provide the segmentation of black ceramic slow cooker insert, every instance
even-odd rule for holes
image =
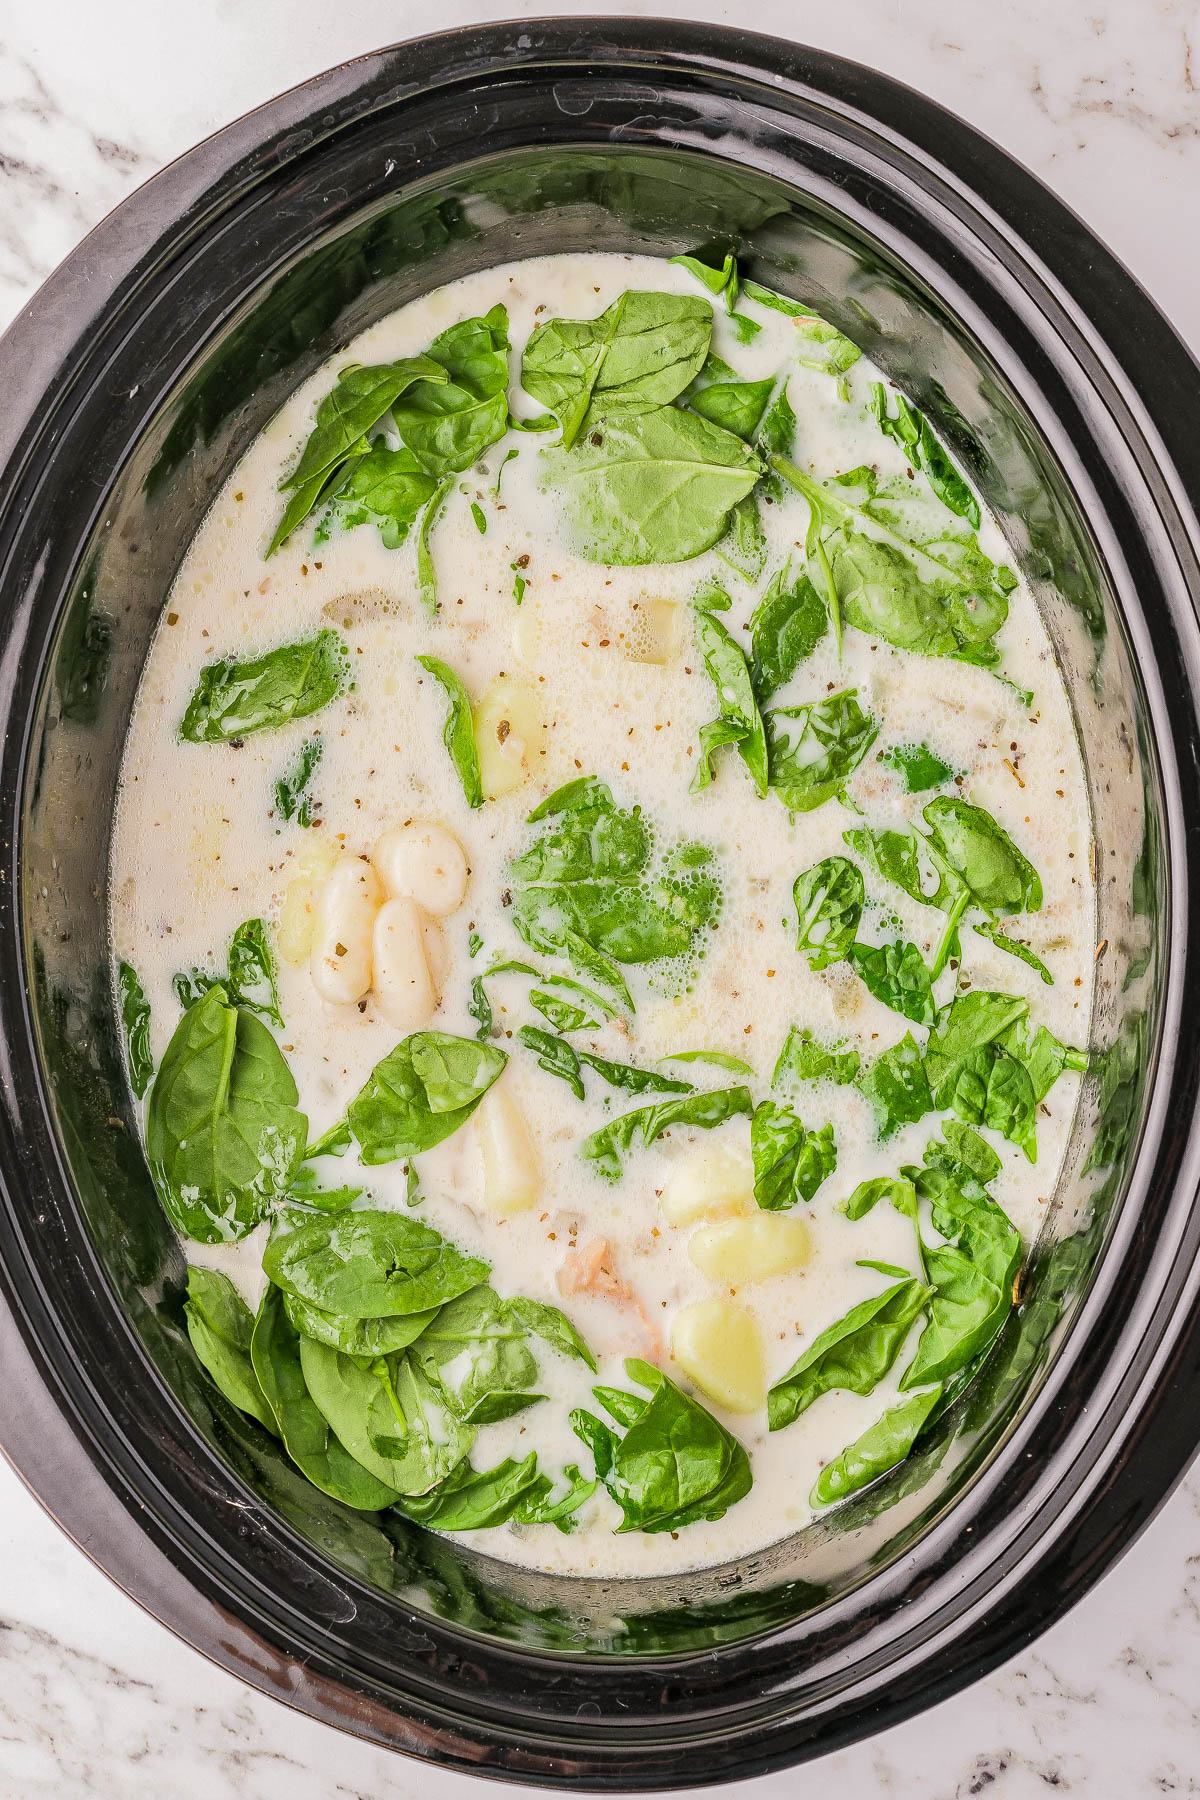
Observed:
[[[837,59],[740,31],[653,21],[586,19],[467,28],[380,52],[327,73],[221,132],[150,182],[78,248],[0,342],[0,726],[0,1439],[38,1496],[93,1558],[157,1616],[235,1673],[316,1716],[425,1758],[536,1783],[651,1788],[727,1779],[801,1760],[901,1719],[1005,1659],[1076,1600],[1142,1528],[1195,1452],[1199,1373],[1196,1097],[1200,977],[1189,893],[1197,872],[1198,462],[1195,365],[1137,284],[1043,187],[960,121],[891,80]],[[997,514],[1044,610],[1074,704],[1091,788],[1100,901],[1093,1060],[1054,1219],[1023,1274],[1020,1301],[981,1376],[891,1476],[770,1552],[689,1576],[627,1582],[548,1578],[488,1561],[469,1544],[346,1511],[310,1488],[257,1426],[224,1405],[193,1359],[181,1318],[183,1259],[151,1190],[121,1064],[107,969],[107,860],[116,778],[133,697],[157,617],[186,546],[234,462],[292,389],[367,324],[438,284],[512,257],[583,250],[736,252],[752,276],[830,316],[929,414]]]

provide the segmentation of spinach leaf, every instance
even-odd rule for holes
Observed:
[[[908,793],[921,792],[943,785],[952,778],[955,771],[925,744],[907,746],[895,746],[882,753],[882,761],[902,776]]]
[[[647,1148],[664,1132],[678,1125],[709,1130],[733,1116],[751,1114],[753,1110],[749,1089],[740,1087],[693,1093],[617,1116],[587,1136],[581,1144],[581,1155],[596,1166],[597,1173],[610,1182],[618,1180],[622,1174],[621,1154],[630,1152],[639,1142]]]
[[[630,1065],[616,1063],[589,1052],[579,1051],[578,1056],[579,1062],[593,1068],[609,1085],[635,1093],[684,1093],[694,1091],[692,1083]],[[738,1063],[739,1072],[750,1073],[745,1064]]]
[[[272,1034],[249,1013],[232,1006],[221,986],[214,987],[185,1012],[164,1054],[150,1096],[146,1127],[146,1153],[166,1215],[183,1236],[210,1243],[241,1239],[267,1216],[275,1200],[286,1193],[304,1153],[308,1122],[297,1108],[298,1090]]]
[[[824,859],[800,875],[794,884],[793,896],[798,918],[797,948],[806,955],[811,970],[818,971],[843,959],[852,944],[861,918],[865,895],[863,877],[857,866],[841,855]]]
[[[861,856],[870,868],[884,879],[893,882],[916,901],[948,912],[954,908],[968,891],[955,871],[945,864],[935,861],[927,840],[915,830],[853,828],[844,833],[844,841]]]
[[[529,1025],[524,1025],[517,1031],[519,1040],[536,1055],[541,1069],[565,1081],[581,1102],[585,1099],[585,1091],[580,1069],[580,1058],[568,1042],[545,1031]]]
[[[785,458],[772,456],[773,468],[809,501],[811,512],[806,551],[821,569],[829,599],[854,626],[899,647],[927,655],[964,657],[986,665],[998,659],[992,640],[1007,616],[1007,594],[1016,583],[1008,571],[994,567],[973,538],[944,537],[920,543],[886,521],[874,496],[874,480],[869,471],[855,471],[831,485],[819,483]]]
[[[912,1034],[908,1034],[878,1057],[859,1078],[856,1085],[873,1108],[878,1136],[885,1141],[902,1126],[920,1119],[933,1108],[934,1103],[924,1062]]]
[[[930,975],[917,948],[909,942],[897,941],[892,943],[871,946],[855,942],[847,950],[847,960],[874,996],[887,1006],[920,1025],[933,1026],[935,1010],[930,984]]]
[[[453,486],[452,478],[447,477],[436,488],[425,506],[418,533],[416,561],[418,584],[421,601],[431,618],[435,616],[438,608],[436,569],[433,561],[430,538],[433,527]]]
[[[394,450],[379,442],[365,455],[357,459],[329,504],[329,520],[348,530],[368,523],[377,525],[385,548],[397,549],[405,542],[411,529],[439,485],[435,476],[425,472],[412,450],[404,446]],[[327,534],[326,524],[320,529]]]
[[[924,469],[933,490],[952,512],[967,519],[972,527],[978,531],[981,520],[978,504],[970,488],[948,454],[939,442],[924,416],[903,395],[897,395],[897,415],[890,415],[887,396],[882,383],[873,383],[872,388],[872,406],[881,430],[900,444],[914,467]]]
[[[178,730],[179,739],[197,743],[227,742],[266,729],[275,729],[316,712],[340,695],[347,679],[349,661],[342,639],[334,630],[323,630],[311,639],[280,646],[258,658],[239,661],[228,657],[203,668]]]
[[[391,1405],[391,1419],[377,1407],[373,1409],[371,1447],[388,1464],[391,1482],[402,1492],[407,1508],[409,1497],[424,1495],[449,1476],[470,1450],[477,1429],[461,1420],[448,1392],[421,1361],[412,1354],[377,1362],[373,1368]]]
[[[705,301],[664,293],[630,290],[592,321],[554,319],[534,329],[522,357],[521,380],[526,392],[556,414],[562,427],[561,447],[570,450],[590,414],[610,417],[619,412],[642,412],[674,401],[698,374],[708,353],[712,327],[712,309]]]
[[[531,1005],[542,1014],[557,1031],[564,1033],[576,1030],[597,1028],[599,1021],[590,1016],[587,1011],[541,989],[534,988],[529,991],[528,997]]]
[[[958,798],[940,797],[928,803],[922,811],[938,853],[958,873],[974,900],[991,918],[1040,909],[1043,895],[1039,876],[1000,825],[982,807]]]
[[[700,844],[681,845],[661,862],[657,878],[652,877],[654,838],[641,812],[618,809],[605,785],[589,777],[571,783],[535,808],[529,821],[551,823],[512,864],[514,927],[531,948],[563,956],[617,992],[632,1010],[632,998],[617,965],[648,962],[687,955],[719,910],[720,892],[712,867],[712,852]]]
[[[150,1008],[136,972],[128,962],[122,959],[117,966],[118,988],[131,1086],[136,1097],[143,1098],[154,1068],[149,1039]]]
[[[662,1057],[660,1061],[709,1064],[731,1072],[753,1077],[755,1072],[751,1066],[742,1059],[724,1052],[712,1050],[697,1049],[672,1054]]]
[[[1035,1104],[1043,1099],[1065,1068],[1084,1073],[1089,1065],[1089,1056],[1086,1051],[1062,1044],[1045,1026],[1038,1026],[1031,1036],[1027,1019],[1019,1019],[1005,1032],[1001,1041],[1007,1053],[1021,1063],[1030,1079]]]
[[[277,988],[277,967],[270,947],[265,921],[259,918],[245,921],[237,928],[230,942],[227,973],[215,974],[194,968],[173,978],[172,987],[181,1006],[187,1009],[214,987],[220,986],[233,1005],[267,1018],[279,1027],[283,1026]]]
[[[411,1351],[429,1377],[446,1391],[458,1416],[468,1424],[480,1425],[508,1418],[546,1396],[531,1390],[538,1374],[537,1363],[527,1347],[525,1327],[509,1311],[492,1288],[485,1283],[446,1303]]]
[[[759,428],[775,385],[773,378],[756,381],[718,381],[694,390],[687,397],[688,406],[715,425],[733,433],[747,442],[752,442]]]
[[[774,1211],[792,1207],[800,1201],[809,1202],[823,1182],[836,1168],[837,1156],[832,1123],[815,1130],[808,1130],[790,1107],[768,1100],[759,1104],[752,1117],[751,1136],[755,1200],[760,1209]]]
[[[770,787],[792,814],[810,811],[839,794],[875,739],[878,729],[873,719],[861,710],[854,690],[842,690],[824,699],[797,707],[776,709],[765,715]]]
[[[941,1108],[947,1103],[939,1097],[954,1079],[960,1066],[972,1053],[1001,1039],[1013,1024],[1027,1016],[1030,1006],[1023,998],[985,990],[974,990],[957,996],[940,1012],[926,1047],[926,1067],[930,1086]]]
[[[483,976],[477,975],[472,979],[469,999],[467,1003],[467,1010],[478,1022],[476,1037],[483,1041],[491,1035],[494,1023],[493,1010],[485,989]]]
[[[412,1315],[446,1303],[487,1279],[488,1265],[462,1253],[433,1229],[404,1214],[375,1210],[363,1210],[331,1216],[286,1215],[268,1242],[263,1257],[264,1270],[275,1285],[301,1301],[344,1319],[375,1320]]]
[[[985,1185],[1001,1172],[1003,1165],[1001,1159],[975,1131],[965,1124],[954,1120],[943,1121],[941,1129],[950,1161],[964,1167],[981,1183]],[[925,1160],[932,1162],[934,1145],[926,1149]]]
[[[890,1409],[821,1471],[812,1489],[810,1503],[816,1507],[831,1504],[864,1487],[907,1457],[941,1394],[941,1387],[936,1387],[913,1395]]]
[[[757,322],[736,310],[739,287],[739,276],[736,259],[732,254],[726,254],[720,269],[712,267],[695,255],[677,255],[668,260],[685,269],[697,279],[716,297],[724,299],[726,311],[731,325],[740,342],[747,343],[757,336],[761,328]]]
[[[570,451],[555,448],[541,452],[547,481],[561,489],[578,552],[589,560],[621,565],[674,562],[692,559],[720,539],[730,512],[754,487],[764,466],[741,439],[695,415],[669,406],[643,414],[603,421]]]
[[[846,1390],[862,1396],[869,1395],[892,1367],[914,1323],[931,1297],[931,1289],[909,1276],[850,1309],[843,1317],[822,1332],[768,1393],[768,1422],[771,1432],[793,1423],[820,1395],[833,1390]]]
[[[443,732],[443,739],[453,765],[459,776],[468,805],[474,809],[483,806],[482,783],[470,704],[466,691],[459,677],[441,660],[431,655],[420,655],[415,660],[443,686],[450,703]]]
[[[844,377],[846,372],[862,355],[861,350],[848,338],[807,306],[779,295],[755,282],[747,280],[743,284],[743,292],[761,305],[784,314],[794,321],[798,342],[797,359],[802,365],[837,376],[845,399]]]
[[[1053,978],[1046,966],[1031,948],[1022,941],[1007,936],[995,922],[980,922],[973,925],[973,929],[1000,948],[1035,970],[1046,985],[1053,985]]]
[[[445,1440],[433,1455],[410,1455],[410,1420],[402,1399],[417,1386],[406,1358],[403,1364],[380,1356],[369,1366],[310,1338],[301,1338],[299,1348],[301,1371],[311,1399],[339,1443],[373,1479],[401,1493],[410,1481],[421,1491],[428,1480],[436,1480],[468,1450],[475,1434],[455,1418],[450,1408],[439,1409],[438,1425],[445,1421]]]
[[[365,1164],[374,1165],[414,1155],[441,1142],[465,1123],[508,1062],[504,1051],[468,1038],[430,1030],[411,1034],[377,1064],[368,1080],[348,1108],[347,1121]]]
[[[790,577],[790,560],[775,573],[750,620],[752,652],[751,677],[754,693],[760,706],[791,678],[815,648],[828,629],[827,610],[806,574]]]
[[[653,1533],[678,1530],[698,1520],[717,1520],[750,1490],[752,1482],[749,1460],[742,1444],[709,1413],[657,1369],[638,1359],[626,1360],[627,1376],[652,1392],[649,1401],[615,1392],[639,1410],[621,1438],[594,1416],[580,1409],[571,1414],[571,1425],[594,1452],[597,1475],[621,1509],[624,1518],[618,1532],[640,1530]]]
[[[311,796],[305,791],[323,753],[323,740],[315,736],[305,740],[298,759],[291,773],[280,778],[274,788],[275,809],[283,820],[289,821],[295,818],[300,827],[307,828],[312,825],[312,809]]]
[[[745,579],[752,582],[758,579],[767,560],[768,547],[756,499],[753,493],[739,500],[730,513],[726,530],[715,546],[716,553]]]
[[[867,1215],[879,1201],[886,1199],[902,1214],[916,1222],[917,1197],[912,1181],[903,1177],[875,1177],[860,1183],[840,1208],[848,1219],[856,1221]]]
[[[584,1362],[594,1373],[597,1366],[593,1353],[568,1317],[558,1307],[523,1296],[511,1298],[505,1302],[506,1311],[530,1332],[536,1335],[566,1357]]]
[[[546,1476],[538,1473],[535,1451],[519,1463],[508,1457],[488,1471],[476,1471],[466,1460],[425,1497],[404,1500],[403,1510],[409,1517],[440,1532],[490,1528],[506,1522],[529,1523],[553,1523],[566,1532],[572,1529],[573,1515],[593,1492],[597,1482],[583,1480],[575,1464],[563,1471],[570,1487],[558,1501],[550,1501],[554,1483]]]
[[[761,797],[767,792],[767,744],[764,726],[751,684],[750,673],[742,650],[720,621],[709,611],[700,611],[695,618],[705,666],[718,694],[719,719],[700,728],[700,757],[690,788],[694,792],[705,788],[713,779],[712,754],[722,744],[735,743]]]
[[[841,1086],[854,1081],[859,1072],[861,1059],[858,1051],[853,1049],[828,1048],[816,1040],[809,1031],[793,1025],[789,1030],[772,1074],[772,1086],[777,1088],[789,1086],[800,1080],[829,1080]]]
[[[1030,1074],[1018,1053],[1024,1041],[1013,1029],[1022,1026],[1028,1012],[1027,1000],[979,989],[958,997],[940,1012],[925,1052],[930,1083],[939,1108],[951,1108],[968,1125],[983,1124],[995,1129],[1024,1149],[1030,1161],[1036,1160],[1036,1098]]]
[[[301,1339],[285,1312],[282,1295],[276,1287],[267,1287],[253,1330],[251,1352],[254,1371],[289,1456],[313,1484],[339,1502],[362,1511],[377,1511],[392,1505],[398,1492],[364,1468],[335,1435],[309,1392],[301,1363]]]
[[[250,1356],[254,1319],[228,1276],[192,1265],[187,1272],[188,1295],[184,1309],[189,1338],[199,1361],[226,1399],[277,1435],[275,1418],[256,1377]]]
[[[435,338],[426,355],[446,374],[443,381],[418,380],[406,389],[391,406],[392,418],[403,442],[429,474],[439,477],[469,469],[489,446],[505,434],[508,424],[508,317],[503,305],[496,305],[484,316],[471,318],[454,325]]]
[[[328,1311],[285,1289],[284,1302],[288,1317],[301,1335],[361,1361],[389,1356],[408,1348],[437,1316],[440,1307],[435,1306],[411,1313],[380,1317],[353,1318]]]

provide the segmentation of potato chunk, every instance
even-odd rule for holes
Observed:
[[[681,639],[680,621],[681,607],[674,601],[642,598],[631,604],[621,639],[622,653],[631,661],[661,666],[670,662],[678,652]]]
[[[759,1211],[751,1216],[730,1218],[696,1232],[689,1241],[689,1257],[709,1280],[730,1286],[737,1287],[803,1266],[811,1255],[811,1233],[804,1218]]]
[[[749,1210],[753,1204],[753,1168],[748,1150],[740,1143],[710,1143],[696,1149],[678,1162],[668,1177],[661,1199],[663,1213],[672,1225],[680,1226],[704,1218],[718,1219]]]
[[[484,798],[494,799],[517,788],[529,778],[541,749],[542,722],[535,697],[527,687],[501,676],[484,694],[472,713]]]
[[[483,1161],[483,1206],[492,1216],[503,1217],[532,1208],[539,1201],[540,1175],[536,1155],[520,1108],[505,1078],[501,1077],[485,1096],[475,1115],[475,1127]]]
[[[766,1394],[765,1360],[758,1326],[749,1311],[724,1298],[717,1297],[683,1307],[675,1317],[671,1338],[672,1356],[689,1379],[718,1405],[731,1412],[748,1414],[764,1407]]]
[[[296,863],[297,873],[287,886],[281,911],[277,942],[280,957],[288,964],[299,967],[308,960],[312,939],[316,902],[319,891],[337,859],[337,852],[327,841],[321,840],[305,846]]]

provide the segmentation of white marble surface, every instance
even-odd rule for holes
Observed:
[[[605,10],[723,20],[793,36],[877,65],[933,95],[998,140],[1052,184],[1119,253],[1200,351],[1200,4],[1182,0],[861,0],[831,6],[780,0],[603,7],[450,1],[437,14],[444,27],[486,16]],[[289,1712],[212,1667],[143,1614],[86,1562],[0,1464],[0,1800],[321,1800],[325,1798],[463,1800],[486,1792],[470,1780],[420,1769]],[[332,63],[419,31],[430,12],[401,0],[0,0],[0,324],[88,228],[156,168],[226,120]],[[809,1769],[741,1787],[748,1800],[820,1791],[862,1800],[1026,1799],[1053,1789],[1104,1800],[1200,1793],[1200,1474],[1194,1474],[1126,1558],[1073,1613],[1012,1664],[950,1703]]]

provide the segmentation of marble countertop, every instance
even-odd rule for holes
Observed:
[[[1024,0],[874,0],[820,7],[779,0],[582,6],[447,0],[439,25],[543,12],[606,11],[712,19],[791,36],[878,66],[932,95],[999,141],[1055,188],[1121,256],[1200,353],[1200,5],[1194,0],[1086,0],[1079,6]],[[321,1800],[328,1796],[462,1800],[487,1792],[471,1779],[418,1767],[288,1711],[208,1664],[123,1597],[66,1539],[0,1463],[0,1799]],[[191,7],[154,0],[0,0],[0,326],[92,224],[158,167],[224,122],[325,66],[420,31],[429,14],[406,0],[213,0]],[[862,1800],[1026,1799],[1050,1789],[1100,1800],[1200,1793],[1200,1473],[1194,1471],[1122,1563],[1063,1621],[993,1677],[917,1719],[796,1774],[765,1778],[737,1791],[758,1800],[820,1790]]]

